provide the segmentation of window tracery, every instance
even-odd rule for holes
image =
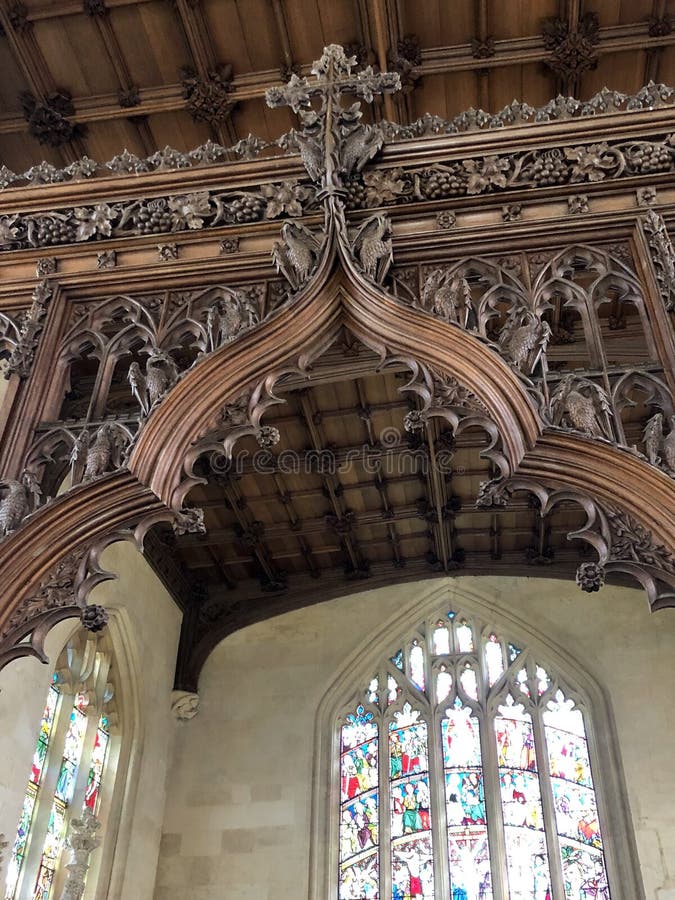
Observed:
[[[339,865],[337,897],[341,900],[412,900],[451,896],[455,900],[572,900],[596,898],[611,900],[588,742],[588,712],[584,698],[535,653],[512,642],[477,618],[452,610],[421,625],[396,652],[390,655],[339,718]]]

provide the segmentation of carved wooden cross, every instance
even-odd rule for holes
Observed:
[[[306,166],[313,177],[321,176],[324,196],[343,191],[340,175],[349,173],[355,162],[346,163],[341,150],[345,141],[362,135],[363,153],[368,150],[367,144],[371,136],[358,122],[361,116],[359,103],[355,103],[348,109],[343,108],[341,100],[342,94],[353,94],[371,104],[375,95],[395,92],[401,87],[399,74],[390,72],[377,73],[369,66],[358,72],[352,72],[352,68],[357,65],[356,57],[347,57],[343,47],[334,44],[325,47],[322,57],[313,63],[311,71],[315,78],[314,82],[294,74],[286,86],[270,88],[265,95],[270,107],[288,106],[302,118],[304,129],[295,138]],[[310,103],[314,97],[321,100],[321,108],[316,112]]]

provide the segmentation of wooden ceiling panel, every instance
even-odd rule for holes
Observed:
[[[509,0],[507,8],[502,0],[488,0],[488,31],[497,40],[501,40],[541,34],[543,19],[560,15],[561,4],[556,0]]]
[[[157,148],[163,148],[168,145],[178,150],[187,151],[204,143],[211,137],[211,132],[209,127],[206,123],[193,121],[189,115],[183,112],[167,112],[150,116],[148,120],[152,133],[155,139]]]
[[[120,6],[110,13],[110,20],[121,48],[124,61],[134,84],[141,89],[163,83],[175,83],[179,78],[179,67],[189,62],[190,58],[181,30],[172,13],[171,6],[160,2],[146,2],[133,6]]]
[[[124,119],[119,119],[90,123],[86,132],[87,145],[93,159],[100,161],[106,161],[111,158],[109,151],[111,147],[117,147],[121,149],[126,149],[142,158],[148,154],[137,128],[130,120]]]
[[[445,77],[440,76],[445,85],[445,114],[449,119],[472,107],[476,108],[489,105],[489,98],[481,95],[481,83],[487,86],[487,76],[478,76],[474,71],[464,70]]]
[[[424,77],[418,85],[412,96],[416,117],[429,113],[445,117],[449,115],[446,100],[446,78],[442,75],[433,75]],[[464,101],[458,101],[459,105]]]
[[[471,0],[457,0],[451,4],[443,0],[421,3],[417,0],[406,0],[402,5],[403,12],[402,19],[404,31],[416,34],[424,47],[437,47],[469,43],[476,33],[475,3]]]
[[[320,57],[324,44],[323,29],[320,8],[316,2],[308,4],[303,0],[286,0],[283,4],[293,60],[301,60],[305,62],[310,62]],[[345,0],[335,0],[336,4],[342,3],[344,5]]]
[[[117,91],[118,83],[104,43],[94,20],[83,14],[39,21],[34,23],[34,36],[55,85],[70,92],[74,96],[87,96],[93,94],[113,92]]]
[[[0,72],[2,76],[0,80],[0,115],[15,114],[22,112],[19,96],[21,92],[29,89],[28,83],[15,63],[7,41],[0,38]]]
[[[645,80],[646,51],[634,50],[607,56],[601,56],[596,69],[584,73],[582,80],[581,99],[586,99],[605,87],[615,90],[631,93],[636,92]]]
[[[543,63],[532,63],[527,65],[513,66],[490,70],[489,81],[490,111],[494,112],[498,111],[514,100],[526,102],[535,107],[546,104],[556,93],[556,77]]]
[[[236,0],[212,0],[212,2],[204,2],[201,6],[216,60],[220,64],[232,63],[235,74],[239,75],[254,71],[276,68],[279,64],[278,40],[269,3],[265,4],[262,0],[247,0],[243,3]]]
[[[27,132],[3,135],[0,144],[0,166],[5,165],[13,171],[22,172],[44,160],[56,166],[62,165],[62,158],[59,150],[43,145],[38,144]]]
[[[323,39],[323,44],[336,43],[345,44],[360,40],[359,25],[355,15],[356,4],[351,0],[317,0],[317,4],[321,23]]]
[[[148,2],[136,5],[118,7],[110,12],[110,21],[122,48],[125,62],[134,84],[142,89],[163,83],[176,83],[180,77],[180,67],[191,62],[189,51],[180,25],[171,5],[161,2]]]

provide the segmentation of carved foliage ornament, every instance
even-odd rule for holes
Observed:
[[[360,124],[362,115],[358,101],[345,109],[341,103],[342,94],[353,94],[371,103],[375,94],[390,93],[401,88],[399,73],[375,73],[371,66],[353,72],[357,64],[356,56],[347,57],[343,48],[337,45],[331,45],[324,48],[323,56],[312,64],[313,81],[294,74],[286,86],[268,89],[266,96],[269,107],[288,106],[301,117],[302,131],[293,131],[278,143],[285,149],[299,152],[312,181],[320,181],[323,192],[331,194],[342,189],[344,177],[360,170],[382,145],[384,139],[380,127]],[[312,101],[319,101],[317,110],[312,105]]]
[[[587,101],[560,96],[539,108],[515,101],[497,113],[489,113],[482,110],[470,109],[450,120],[428,114],[408,125],[386,122],[381,123],[386,140],[393,141],[413,139],[429,134],[446,134],[579,117],[587,117],[615,111],[649,109],[672,104],[675,98],[675,89],[651,81],[633,96],[604,89]],[[297,152],[298,148],[292,137],[286,135],[272,143],[249,134],[230,149],[210,140],[186,154],[168,146],[144,159],[126,151],[101,164],[85,156],[62,169],[45,162],[17,174],[5,166],[0,166],[0,189],[21,183],[46,184],[94,177],[168,170],[226,162],[233,155],[246,159],[253,159],[266,149],[281,146],[291,152]],[[135,106],[139,103],[137,90],[133,87],[127,94],[120,92],[120,105]]]
[[[675,306],[675,249],[670,238],[663,218],[651,209],[642,219],[643,228],[646,233],[659,290],[666,310],[672,310]]]
[[[31,306],[23,315],[20,321],[16,343],[9,357],[4,376],[8,378],[13,374],[17,374],[22,379],[27,378],[30,373],[36,349],[38,345],[38,338],[43,326],[48,304],[54,292],[48,281],[44,280],[33,289]]]
[[[183,94],[187,102],[185,106],[195,121],[204,121],[215,127],[221,125],[228,120],[236,104],[236,100],[232,96],[233,84],[232,86],[233,70],[231,65],[221,66],[206,77],[201,79],[193,68],[185,67],[182,71],[182,80]]]
[[[582,16],[576,29],[572,29],[566,20],[559,18],[548,19],[544,24],[543,32],[544,46],[551,51],[551,56],[546,59],[546,64],[557,74],[565,78],[575,78],[588,69],[595,68],[598,58],[596,48],[599,41],[599,21],[596,13],[588,12]]]

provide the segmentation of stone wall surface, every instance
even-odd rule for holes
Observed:
[[[314,733],[319,702],[348,657],[387,621],[392,623],[392,650],[396,650],[396,614],[419,595],[441,588],[444,582],[436,581],[369,591],[290,613],[235,633],[215,649],[202,674],[200,712],[192,721],[177,724],[175,753],[169,779],[155,900],[299,900],[308,896]],[[671,763],[675,744],[675,693],[672,682],[675,612],[669,610],[650,616],[642,591],[608,586],[590,597],[571,583],[533,578],[463,578],[448,580],[449,595],[461,596],[463,585],[493,606],[496,623],[501,614],[513,614],[561,649],[581,661],[608,696],[615,723],[647,900],[671,900],[675,886],[675,769]]]
[[[124,542],[112,545],[102,556],[102,566],[120,577],[97,586],[88,598],[112,611],[112,631],[116,657],[123,672],[121,692],[116,701],[122,727],[113,732],[113,742],[118,736],[122,749],[114,791],[107,792],[111,782],[104,779],[103,792],[113,794],[101,813],[105,833],[112,837],[92,857],[92,865],[84,900],[132,900],[152,898],[161,833],[167,770],[172,749],[173,725],[171,710],[171,694],[181,615],[171,598],[145,560],[132,545]],[[49,633],[45,646],[50,662],[49,666],[27,657],[10,663],[0,674],[0,831],[10,843],[3,855],[7,861],[14,838],[53,665],[77,623],[74,619],[61,623]],[[25,885],[20,895],[32,897],[29,885]],[[4,870],[0,872],[0,887],[4,885]]]

